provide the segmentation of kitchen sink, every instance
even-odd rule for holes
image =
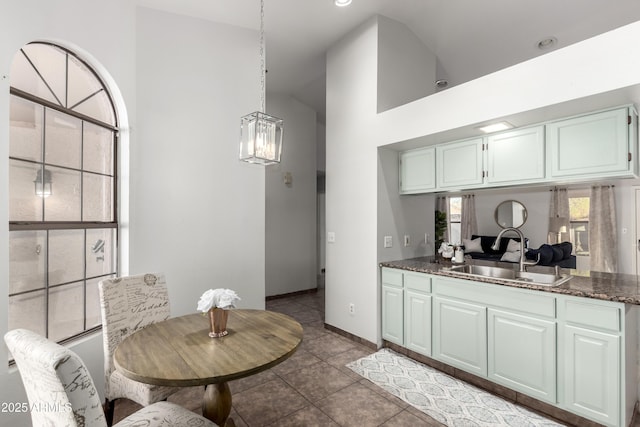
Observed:
[[[469,277],[478,277],[493,278],[523,283],[524,282],[544,286],[557,286],[571,280],[571,275],[559,275],[546,273],[530,272],[522,272],[507,268],[478,265],[472,265],[466,264],[451,267],[444,270],[451,273],[463,275]]]
[[[467,265],[452,266],[448,271],[480,276],[487,277],[506,279],[514,279],[516,271],[511,269],[479,265]]]

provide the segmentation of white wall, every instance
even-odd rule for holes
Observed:
[[[394,229],[393,224],[378,223],[375,216],[378,193],[376,173],[378,169],[377,148],[394,143],[536,109],[640,84],[640,51],[630,51],[624,47],[640,37],[640,23],[633,24],[452,88],[377,115],[376,108],[377,22],[369,21],[331,48],[327,56],[327,231],[336,231],[336,244],[327,244],[326,311],[327,323],[373,342],[379,341],[378,250],[382,242],[374,237],[380,229]],[[366,307],[350,317],[344,307],[355,298]]]
[[[316,114],[312,109],[290,97],[270,94],[267,97],[267,112],[284,120],[283,152],[280,164],[268,166],[266,173],[266,281],[266,296],[281,295],[302,290],[315,289],[317,285],[316,268],[317,263],[316,224],[316,133]],[[284,184],[284,176],[287,172],[291,173],[292,179],[291,185]]]
[[[377,111],[381,112],[433,94],[435,89],[437,58],[406,25],[383,16],[379,16],[378,59],[378,90]]]
[[[475,197],[478,234],[495,236],[502,230],[495,221],[494,216],[495,208],[502,202],[506,200],[516,200],[523,204],[527,210],[527,219],[525,223],[520,229],[529,240],[529,247],[536,248],[547,242],[548,218],[549,213],[550,193],[548,188],[511,188],[474,191]],[[514,233],[507,236],[515,236]]]
[[[377,155],[373,125],[376,113],[377,21],[372,19],[356,29],[327,52],[327,85],[326,164],[326,231],[335,233],[335,243],[326,243],[326,302],[325,310],[327,323],[374,342],[378,331],[377,262]],[[355,312],[352,316],[348,310],[350,302],[355,305]]]
[[[381,148],[378,151],[378,228],[377,232],[378,250],[378,261],[386,261],[411,258],[430,255],[434,255],[434,228],[435,194],[411,195],[399,195],[399,171],[398,152],[389,149]],[[393,244],[391,248],[384,248],[384,236],[391,236]],[[404,235],[409,236],[409,246],[404,245]],[[425,244],[425,234],[427,234],[427,241]]]
[[[131,273],[163,270],[167,277],[174,315],[193,312],[199,296],[209,288],[232,288],[242,297],[240,307],[264,308],[264,223],[265,167],[238,162],[239,118],[259,108],[258,58],[255,54],[255,32],[197,19],[141,8],[138,12],[136,73],[138,108],[138,127],[133,129],[137,137],[131,148]]]
[[[33,40],[53,40],[89,53],[91,62],[108,71],[107,79],[117,85],[128,114],[123,135],[130,138],[123,148],[130,144],[130,171],[125,157],[120,179],[131,179],[130,199],[123,193],[121,206],[130,206],[130,219],[124,218],[123,237],[130,233],[131,243],[130,254],[123,248],[123,272],[164,271],[167,275],[173,315],[194,311],[199,294],[210,287],[228,287],[236,289],[242,298],[241,307],[264,308],[264,225],[265,173],[263,168],[237,161],[238,122],[240,117],[259,108],[259,84],[255,76],[259,66],[255,51],[257,33],[237,28],[143,9],[137,10],[132,1],[89,2],[82,0],[26,0],[5,4],[0,19],[3,35],[0,39],[0,223],[8,224],[8,134],[9,70],[13,56],[23,44]],[[102,336],[97,334],[71,346],[88,365],[99,392],[103,390]],[[0,402],[27,402],[17,371],[0,368]],[[0,413],[0,425],[30,425],[28,414]],[[7,330],[7,288],[5,284],[0,293],[0,334]],[[8,283],[8,245],[0,244],[0,283]],[[0,242],[8,242],[7,226],[0,228]],[[0,360],[7,360],[6,347],[0,344]]]

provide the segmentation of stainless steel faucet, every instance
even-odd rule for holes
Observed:
[[[508,231],[512,231],[516,233],[520,240],[520,248],[519,271],[521,272],[525,272],[528,265],[534,265],[538,263],[539,259],[539,253],[536,261],[525,261],[525,239],[523,233],[517,228],[512,227],[508,227],[501,230],[497,236],[495,241],[491,247],[494,250],[498,250],[500,246],[500,242],[503,235],[505,233]]]

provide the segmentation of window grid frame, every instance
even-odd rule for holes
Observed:
[[[68,104],[69,80],[69,60],[70,56],[81,62],[92,75],[101,88],[68,108],[11,86],[9,94],[43,107],[41,146],[41,159],[37,161],[10,156],[9,160],[16,160],[37,165],[43,168],[49,166],[74,171],[80,173],[80,221],[46,221],[45,198],[42,198],[42,215],[39,221],[9,221],[9,231],[45,231],[45,254],[44,283],[42,287],[8,294],[8,298],[38,292],[44,292],[44,301],[45,317],[44,322],[45,334],[48,338],[50,334],[50,291],[54,289],[63,289],[67,286],[78,284],[82,286],[82,331],[62,338],[57,341],[62,344],[70,342],[102,329],[102,324],[88,329],[88,283],[97,279],[118,276],[120,267],[119,251],[118,166],[119,129],[117,110],[107,86],[92,67],[70,50],[52,43],[42,42],[34,42],[60,50],[65,53],[65,105]],[[46,128],[46,115],[49,109],[80,119],[80,169],[45,163],[45,145],[47,141]],[[51,285],[49,274],[49,256],[50,234],[51,230],[83,230],[83,273],[80,279]],[[111,132],[111,174],[84,170],[85,128],[86,122]],[[110,212],[111,221],[84,221],[84,186],[85,174],[111,178]],[[87,276],[87,250],[90,246],[87,242],[87,232],[94,229],[112,230],[113,239],[111,251],[113,255],[111,271],[103,274]],[[106,94],[113,115],[114,125],[102,121],[71,109],[86,101],[102,91]],[[22,48],[20,51],[27,59],[36,73],[59,102],[58,98],[37,68]]]

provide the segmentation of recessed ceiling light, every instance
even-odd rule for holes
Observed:
[[[544,50],[549,49],[553,47],[557,44],[557,40],[555,37],[551,36],[552,37],[547,37],[542,39],[538,41],[536,45],[538,49]]]
[[[502,121],[504,122],[500,122],[483,126],[478,127],[476,128],[486,133],[491,133],[513,128],[514,127],[512,124]]]
[[[335,5],[341,7],[348,6],[350,3],[351,5],[352,0],[335,0]]]
[[[448,86],[448,81],[444,79],[439,79],[435,81],[435,83],[436,87],[440,89],[445,88]]]

